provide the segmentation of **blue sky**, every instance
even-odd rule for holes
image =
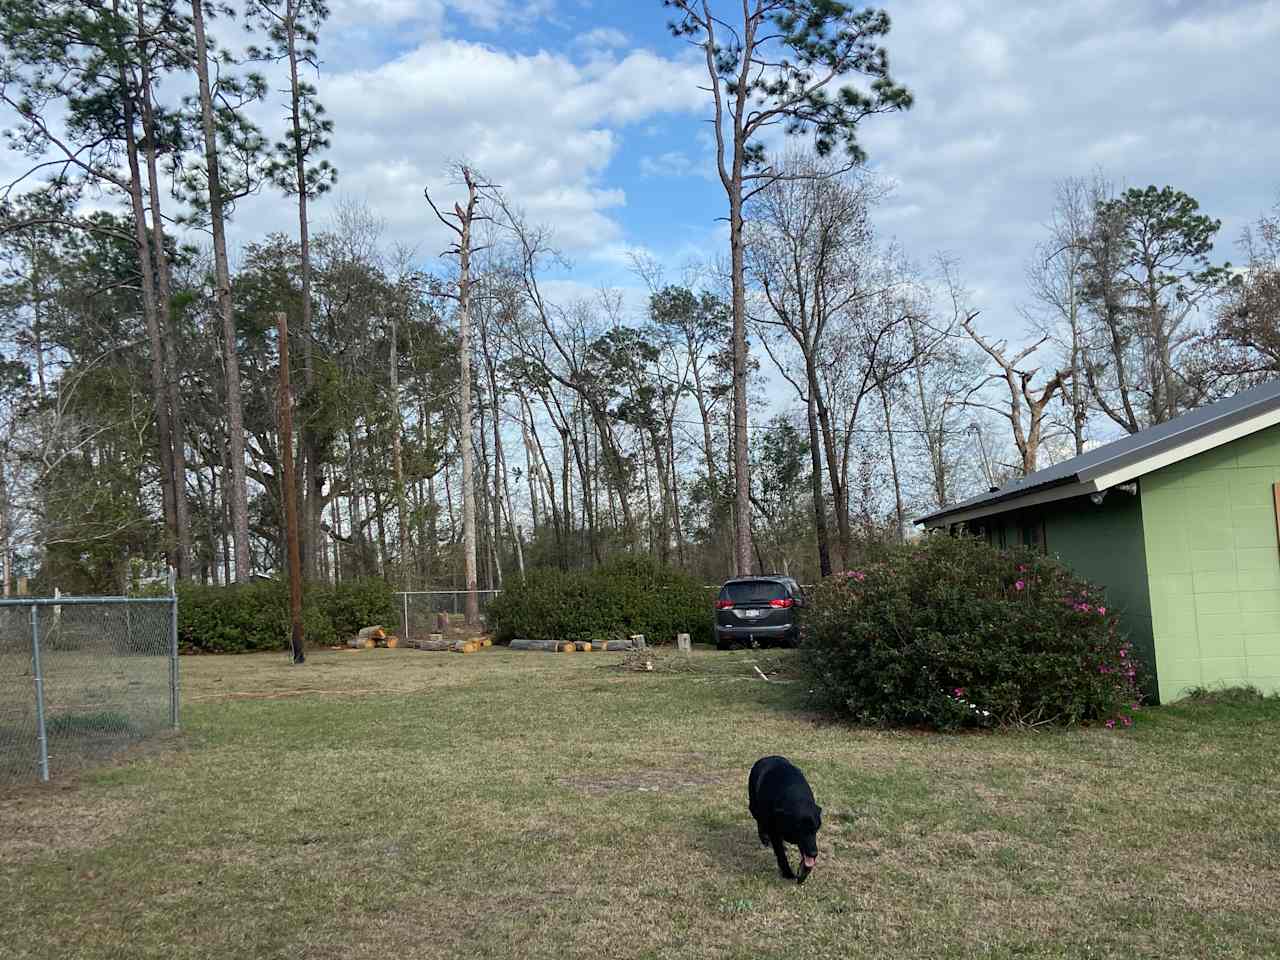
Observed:
[[[1196,195],[1206,212],[1223,219],[1219,257],[1233,258],[1240,229],[1280,197],[1280,131],[1274,101],[1280,82],[1280,4],[1272,0],[1033,0],[997,5],[978,0],[904,0],[887,4],[895,25],[888,42],[896,77],[914,91],[917,107],[905,114],[868,120],[862,135],[875,170],[895,186],[874,217],[881,234],[926,266],[938,252],[954,256],[985,329],[1016,338],[1022,334],[1023,272],[1050,212],[1056,179],[1100,170],[1122,185],[1170,184]],[[469,158],[535,220],[550,226],[574,270],[556,288],[563,297],[590,295],[600,284],[627,289],[631,305],[641,303],[640,284],[628,268],[628,251],[641,248],[676,272],[686,259],[715,257],[724,247],[724,195],[713,177],[703,67],[696,53],[665,30],[669,12],[654,0],[341,0],[321,32],[319,92],[336,125],[330,157],[340,171],[339,190],[314,210],[321,228],[341,197],[364,202],[385,221],[386,240],[414,245],[425,263],[433,260],[446,239],[421,199],[424,184],[443,200],[453,192],[444,173],[449,159]],[[287,202],[265,194],[242,203],[232,237],[242,240],[293,227]],[[274,134],[282,122],[279,106],[260,107],[257,118]],[[0,175],[16,165],[12,156],[0,160]]]

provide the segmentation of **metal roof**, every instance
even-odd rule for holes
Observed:
[[[1275,380],[1189,412],[1174,419],[1127,436],[1013,481],[996,491],[976,496],[917,519],[916,524],[924,524],[981,507],[991,506],[1062,486],[1085,483],[1119,472],[1160,455],[1173,453],[1198,441],[1267,412],[1280,411],[1280,380]],[[1188,449],[1186,457],[1201,451]]]

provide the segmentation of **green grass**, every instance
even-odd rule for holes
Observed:
[[[1280,700],[1228,696],[1142,712],[1134,729],[944,736],[866,731],[820,723],[796,707],[797,685],[756,680],[750,665],[777,666],[760,653],[697,653],[691,666],[663,657],[652,672],[624,670],[618,654],[559,655],[488,650],[471,656],[375,650],[312,654],[301,668],[276,655],[183,659],[184,733],[70,782],[0,793],[0,939],[7,957],[554,958],[1263,957],[1280,951]],[[806,770],[825,811],[819,866],[805,887],[781,881],[745,810],[745,775],[755,758],[773,752],[788,754]]]

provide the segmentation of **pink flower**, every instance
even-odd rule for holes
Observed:
[[[1025,565],[1018,565],[1017,569],[1019,573],[1024,573],[1027,569]]]
[[[1015,582],[1014,586],[1016,591],[1022,591],[1025,587],[1025,581],[1020,579]]]
[[[1133,722],[1133,718],[1128,716],[1122,717],[1122,724],[1126,727],[1132,726]]]
[[[1126,649],[1122,648],[1119,652],[1119,656],[1124,659],[1127,655]]]
[[[1115,719],[1109,719],[1105,722],[1105,726],[1109,729],[1115,729]]]
[[[1106,674],[1111,672],[1110,668],[1104,664],[1099,665],[1099,673]]]
[[[1098,615],[1106,615],[1106,608],[1100,605],[1097,609]]]
[[[865,581],[865,573],[862,571],[856,571],[852,573],[853,578],[860,582]]]
[[[956,697],[964,697],[966,692],[964,688],[955,688],[953,692]]]

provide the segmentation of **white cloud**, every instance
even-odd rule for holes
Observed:
[[[685,153],[681,151],[668,151],[656,156],[648,155],[641,158],[640,163],[641,172],[646,176],[653,177],[667,177],[688,175],[696,169],[694,161]]]
[[[605,181],[605,171],[618,150],[626,125],[646,123],[661,114],[699,109],[704,104],[686,65],[645,51],[578,64],[562,55],[544,52],[523,55],[453,38],[430,41],[395,59],[372,68],[325,75],[320,95],[336,125],[330,158],[340,171],[340,191],[361,197],[385,219],[391,237],[422,244],[422,250],[435,252],[444,237],[421,196],[426,185],[440,201],[457,193],[445,174],[450,159],[466,159],[497,185],[535,221],[548,224],[565,252],[594,250],[621,241],[623,232],[615,216],[628,202],[624,190]],[[246,205],[242,235],[253,236],[278,223],[282,202],[263,199]],[[266,123],[278,110],[271,106],[262,112]]]
[[[895,77],[914,92],[917,106],[905,114],[871,118],[860,132],[874,168],[899,180],[900,187],[886,202],[880,222],[919,260],[940,249],[958,255],[966,284],[982,297],[983,322],[1002,335],[1019,336],[1022,323],[1016,306],[1025,299],[1023,271],[1052,207],[1055,181],[1099,168],[1123,185],[1169,184],[1198,198],[1206,212],[1225,221],[1217,246],[1222,257],[1229,257],[1240,227],[1264,208],[1280,183],[1271,160],[1280,152],[1280,129],[1271,123],[1273,91],[1280,86],[1280,6],[1269,0],[1136,0],[1121,5],[1103,0],[1024,3],[993,17],[983,0],[905,0],[893,6],[893,29],[887,41]]]
[[[590,50],[608,50],[628,47],[629,39],[623,31],[609,27],[598,27],[579,35],[574,42],[576,46]]]

